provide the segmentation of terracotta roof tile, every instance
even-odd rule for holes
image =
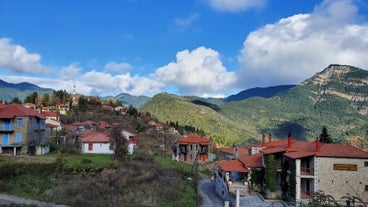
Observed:
[[[197,135],[190,135],[185,137],[184,137],[177,140],[177,142],[181,144],[198,143],[203,145],[207,145],[209,144],[209,140],[205,138],[203,138]]]
[[[12,105],[7,105],[0,108],[0,118],[6,118],[10,119],[15,117],[18,116],[25,116],[27,117],[32,116],[37,117],[41,119],[47,119],[42,115],[40,114],[36,111],[32,109],[27,108],[19,104],[10,104]]]
[[[238,148],[238,151],[239,157],[243,157],[244,156],[249,155],[249,151],[247,147],[240,147],[242,148]],[[233,155],[235,155],[233,147],[229,147],[231,148],[224,148],[220,150],[221,152]]]
[[[110,142],[110,138],[108,134],[109,133],[105,133],[93,131],[89,131],[84,133],[81,135],[81,142],[86,143],[106,143]]]
[[[240,158],[239,159],[240,162],[247,167],[249,167],[253,168],[253,167],[257,168],[261,168],[262,166],[262,153],[257,153],[255,154]]]
[[[218,161],[217,164],[221,169],[227,172],[246,172],[246,173],[250,172],[249,170],[245,168],[241,162],[237,159],[235,160],[228,160]]]

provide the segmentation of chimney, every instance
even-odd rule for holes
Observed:
[[[317,138],[316,141],[316,152],[320,152],[321,145],[320,141],[321,140]]]
[[[262,147],[265,143],[265,136],[262,132]]]
[[[289,132],[288,137],[288,148],[291,148],[292,146],[292,138],[293,140],[291,132]]]
[[[272,135],[273,134],[269,133],[269,142],[272,142]]]

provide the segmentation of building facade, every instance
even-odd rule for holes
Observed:
[[[12,104],[10,105],[5,105],[0,107],[0,153],[5,154],[19,155],[23,155],[27,154],[34,155],[44,154],[49,151],[48,142],[50,138],[45,136],[45,131],[46,127],[45,120],[46,118],[34,110],[30,109],[18,104]]]
[[[176,160],[179,161],[192,163],[196,160],[197,160],[203,163],[207,161],[209,158],[209,145],[210,143],[208,139],[195,135],[188,135],[190,136],[183,137],[177,140],[176,147],[174,150],[174,155],[176,155]]]

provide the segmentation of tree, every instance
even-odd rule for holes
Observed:
[[[31,103],[36,104],[36,99],[38,98],[38,94],[37,92],[33,92],[33,93],[27,96],[24,100],[25,103]]]
[[[272,192],[276,191],[277,189],[276,181],[277,169],[276,162],[274,159],[274,155],[268,155],[266,158],[265,179],[265,183],[267,188]]]
[[[17,104],[22,104],[22,102],[18,97],[14,97],[10,102],[10,104],[16,103]]]
[[[119,126],[114,126],[116,127],[113,127],[110,133],[110,136],[112,144],[114,144],[114,159],[121,162],[127,161],[128,157],[128,140],[124,137],[123,137],[121,132],[122,130],[123,129]]]
[[[320,135],[320,141],[324,143],[332,143],[333,141],[331,137],[328,133],[327,127],[325,125],[322,130],[322,133]]]

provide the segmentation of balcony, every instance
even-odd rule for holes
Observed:
[[[3,132],[11,133],[9,132],[14,132],[14,131],[13,127],[9,125],[5,125],[4,127],[0,127],[0,132],[1,132],[5,133]]]
[[[314,175],[314,168],[309,168],[301,167],[300,169],[300,173],[301,175],[312,176]]]

